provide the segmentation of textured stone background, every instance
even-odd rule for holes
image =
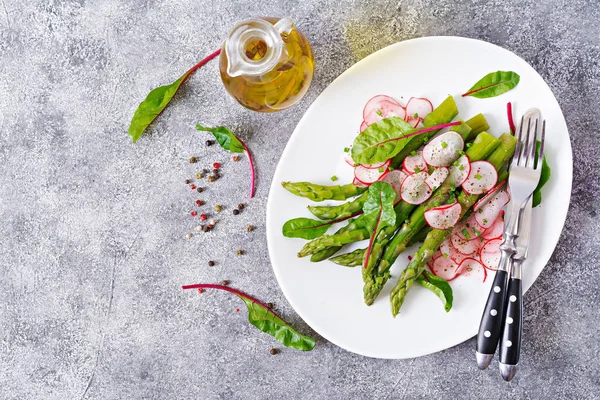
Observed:
[[[509,0],[307,1],[225,1],[158,0],[36,1],[0,0],[0,399],[202,399],[271,398],[275,399],[442,398],[591,399],[600,391],[598,258],[600,186],[599,179],[600,6],[596,0],[558,0],[513,2]],[[564,111],[571,134],[575,161],[572,203],[561,241],[546,269],[525,298],[525,328],[521,371],[511,384],[500,380],[495,362],[489,371],[478,372],[473,359],[474,340],[434,355],[403,361],[374,360],[348,353],[321,339],[313,352],[305,353],[284,349],[277,357],[269,355],[269,347],[279,344],[246,323],[246,312],[234,312],[241,302],[223,293],[183,293],[178,286],[184,283],[230,279],[232,284],[276,305],[277,309],[302,332],[315,335],[287,305],[270,268],[265,236],[265,207],[270,181],[284,145],[307,107],[336,76],[360,59],[393,42],[426,35],[457,35],[483,39],[510,49],[533,65],[549,83]],[[135,107],[151,88],[172,81],[203,56],[218,48],[235,21],[259,15],[292,16],[313,44],[317,63],[316,78],[306,98],[291,110],[271,115],[252,113],[235,104],[222,89],[215,62],[193,76],[173,105],[146,136],[134,146],[125,133]],[[211,203],[220,202],[228,207],[214,232],[183,239],[197,225],[189,215],[196,197],[182,181],[198,169],[185,161],[191,154],[201,154],[204,165],[221,160],[225,177],[200,196]],[[236,163],[215,147],[206,151],[193,127],[195,122],[233,126],[255,151],[259,180],[256,200],[247,201],[246,162]],[[243,201],[249,205],[241,216],[231,217],[231,206]],[[258,228],[249,235],[243,228],[250,222]],[[247,255],[237,258],[235,249],[247,249]],[[207,260],[215,259],[218,265],[208,269]]]

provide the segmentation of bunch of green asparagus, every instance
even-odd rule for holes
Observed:
[[[298,218],[287,222],[283,230],[284,236],[311,239],[298,253],[299,257],[311,256],[311,261],[315,262],[329,259],[335,263],[349,267],[362,266],[364,302],[368,305],[372,305],[390,278],[390,269],[400,254],[415,243],[422,243],[410,262],[400,275],[391,293],[390,301],[393,315],[397,315],[408,290],[416,282],[431,290],[442,300],[447,311],[451,308],[452,296],[451,289],[446,281],[429,273],[424,269],[427,263],[452,231],[452,227],[446,230],[431,229],[425,221],[424,214],[429,209],[453,202],[458,201],[462,207],[461,219],[465,219],[480,196],[467,194],[446,180],[432,194],[429,199],[418,206],[396,199],[393,210],[395,214],[393,222],[380,229],[368,223],[367,215],[360,215],[369,200],[369,191],[365,188],[349,185],[324,186],[303,182],[284,182],[283,186],[292,193],[316,201],[353,199],[337,206],[308,206],[309,211],[320,220]],[[497,139],[485,132],[489,127],[483,115],[479,114],[452,129],[459,133],[467,144],[466,154],[471,161],[486,160],[496,168],[500,178],[506,179],[507,173],[504,167],[514,152],[516,141],[512,135],[504,134]],[[454,99],[450,96],[429,114],[422,123],[426,128],[451,122],[459,113]],[[426,144],[436,131],[431,131],[412,137],[399,153],[392,158],[391,168],[399,168],[406,157]],[[369,247],[332,257],[345,245],[370,238]],[[327,228],[340,221],[349,222],[333,234],[326,234]]]

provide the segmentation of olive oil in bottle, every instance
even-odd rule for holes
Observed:
[[[271,112],[286,109],[301,99],[308,89],[312,80],[314,65],[312,50],[306,38],[293,24],[290,18],[259,18],[245,21],[237,25],[227,38],[220,56],[220,71],[222,80],[226,89],[240,104],[254,111]]]

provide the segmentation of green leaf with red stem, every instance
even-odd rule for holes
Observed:
[[[453,292],[451,287],[448,282],[444,279],[435,275],[425,269],[423,272],[416,280],[417,283],[433,292],[442,302],[444,306],[445,311],[449,312],[452,307],[453,299]]]
[[[292,238],[300,238],[308,240],[314,239],[324,234],[333,224],[344,221],[357,215],[362,214],[362,211],[346,217],[328,221],[309,219],[311,218],[296,218],[286,221],[282,228],[282,233],[285,237]]]
[[[233,153],[245,153],[249,162],[251,173],[251,177],[250,198],[254,197],[255,187],[255,172],[253,160],[250,152],[244,142],[232,133],[229,129],[224,126],[213,128],[205,127],[197,123],[196,129],[200,131],[206,131],[212,133],[222,148]]]
[[[516,87],[520,80],[520,76],[516,73],[512,71],[496,71],[486,75],[470,88],[466,93],[462,94],[462,97],[470,96],[478,98],[489,98],[498,96]]]
[[[248,309],[248,319],[250,323],[260,330],[272,336],[284,345],[291,348],[304,351],[309,351],[313,349],[315,345],[315,340],[310,337],[301,334],[295,330],[278,315],[260,301],[245,293],[227,286],[212,284],[195,284],[182,286],[183,290],[191,289],[216,289],[226,291],[234,294],[243,300]]]
[[[373,164],[379,162],[383,162],[393,157],[401,151],[410,140],[414,136],[452,126],[461,125],[460,121],[419,129],[415,129],[401,118],[393,116],[376,122],[370,125],[355,138],[351,152],[352,159],[357,163],[362,164]]]
[[[201,61],[186,72],[176,81],[168,85],[158,87],[152,90],[142,102],[138,106],[131,121],[128,133],[134,143],[138,140],[149,125],[161,114],[171,101],[182,85],[189,77],[195,71],[220,54],[220,48]]]
[[[361,218],[366,225],[370,228],[371,235],[367,249],[365,253],[363,266],[366,268],[368,264],[374,240],[382,229],[395,226],[396,218],[396,214],[394,208],[395,199],[397,194],[390,184],[386,182],[379,181],[374,183],[369,187],[367,199],[363,207],[363,214]]]

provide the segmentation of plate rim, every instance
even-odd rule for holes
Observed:
[[[306,316],[299,312],[295,303],[289,296],[285,289],[286,286],[274,265],[273,245],[270,239],[273,234],[281,234],[281,232],[273,233],[273,229],[268,229],[272,224],[270,211],[272,207],[274,189],[278,187],[278,183],[275,179],[281,162],[292,148],[292,144],[298,135],[299,127],[315,105],[316,100],[329,88],[351,71],[374,56],[393,51],[394,48],[413,42],[447,41],[470,42],[491,46],[511,54],[515,57],[526,67],[540,77],[542,83],[550,92],[560,111],[560,118],[566,129],[567,136],[570,138],[568,127],[562,109],[550,87],[542,76],[524,59],[510,50],[483,40],[458,36],[425,36],[401,41],[389,45],[363,58],[346,69],[327,85],[304,112],[289,138],[277,164],[269,190],[266,208],[266,238],[271,267],[279,285],[286,299],[301,319],[316,333],[333,344],[349,352],[366,357],[380,359],[405,359],[430,355],[454,347],[474,337],[478,332],[468,333],[466,337],[460,335],[456,344],[449,346],[444,345],[435,346],[417,356],[395,357],[367,354],[350,349],[334,340],[328,334],[314,328],[314,326]],[[560,226],[560,232],[547,259],[543,261],[544,266],[535,274],[529,286],[524,285],[524,294],[535,283],[551,258],[559,242],[566,220],[571,201],[573,173],[573,158],[571,141],[568,139],[568,153],[570,162],[561,161],[567,170],[563,171],[568,174],[568,192],[569,196],[566,210],[561,217]]]

